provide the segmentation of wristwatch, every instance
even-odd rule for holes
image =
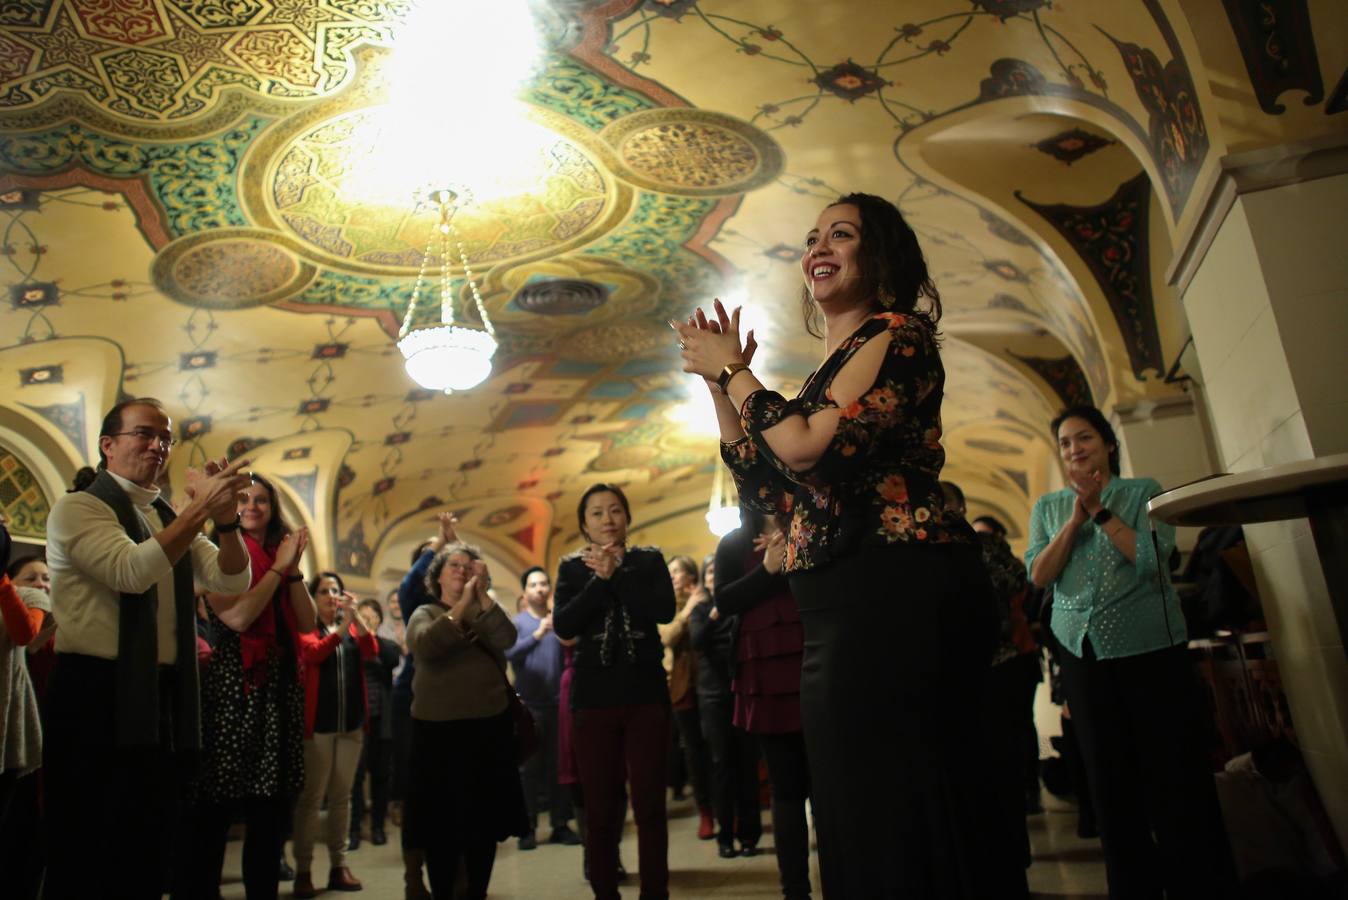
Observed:
[[[1097,526],[1102,527],[1110,521],[1114,517],[1111,511],[1106,507],[1102,507],[1091,519]]]
[[[749,368],[748,364],[743,362],[733,362],[726,365],[718,377],[716,383],[723,393],[727,393],[728,385],[734,375]]]
[[[232,522],[225,524],[216,524],[216,532],[219,534],[232,532],[238,530],[241,526],[241,515],[236,514],[235,518]]]

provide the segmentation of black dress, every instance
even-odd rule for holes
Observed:
[[[275,599],[263,614],[277,616],[277,643],[264,661],[265,673],[260,684],[246,685],[239,634],[220,621],[208,606],[214,649],[201,681],[202,704],[203,764],[197,787],[199,797],[209,803],[222,804],[253,798],[298,795],[303,783],[304,696],[298,677],[293,641]]]
[[[758,391],[743,406],[744,440],[724,445],[721,454],[737,480],[741,500],[765,512],[790,513],[785,566],[805,631],[801,700],[824,893],[831,900],[887,900],[891,898],[1005,898],[1025,895],[1024,873],[1010,865],[1002,836],[987,820],[994,790],[978,757],[985,743],[980,704],[998,631],[995,603],[972,532],[962,517],[945,512],[938,482],[945,455],[940,443],[940,410],[944,379],[933,327],[922,317],[882,313],[868,320],[836,350],[790,403],[774,392]],[[789,414],[809,414],[836,405],[827,392],[834,375],[870,339],[889,342],[876,381],[860,399],[843,409],[835,437],[815,467],[795,473],[774,455],[761,433]]]

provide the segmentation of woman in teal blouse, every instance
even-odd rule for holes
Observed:
[[[1149,522],[1146,503],[1162,489],[1154,479],[1119,477],[1117,438],[1105,417],[1095,407],[1081,406],[1063,411],[1051,425],[1068,478],[1068,488],[1039,497],[1032,512],[1026,563],[1034,584],[1053,590],[1051,634],[1058,647],[1068,708],[1073,718],[1098,815],[1111,898],[1206,897],[1224,896],[1232,884],[1233,868],[1203,742],[1204,738],[1193,673],[1186,656],[1187,631],[1166,564],[1174,545],[1174,527]]]

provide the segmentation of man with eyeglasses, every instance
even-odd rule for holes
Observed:
[[[249,480],[238,472],[247,460],[210,462],[202,472],[188,471],[186,504],[175,514],[156,487],[174,442],[169,418],[158,400],[143,398],[118,403],[105,417],[99,436],[100,473],[83,492],[66,494],[53,506],[47,524],[54,613],[60,628],[56,662],[48,687],[45,745],[46,797],[50,854],[46,898],[159,898],[163,891],[184,783],[200,750],[199,682],[196,664],[195,587],[224,594],[241,594],[250,586],[249,558],[238,531],[237,499]],[[208,520],[216,523],[219,549],[200,532]]]

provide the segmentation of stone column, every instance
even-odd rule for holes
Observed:
[[[1348,451],[1348,255],[1343,246],[1348,227],[1348,136],[1309,145],[1275,147],[1227,158],[1198,229],[1174,267],[1171,282],[1182,295],[1198,355],[1221,466],[1228,473]],[[1307,520],[1251,525],[1244,529],[1301,747],[1342,842],[1348,848],[1348,661]]]

